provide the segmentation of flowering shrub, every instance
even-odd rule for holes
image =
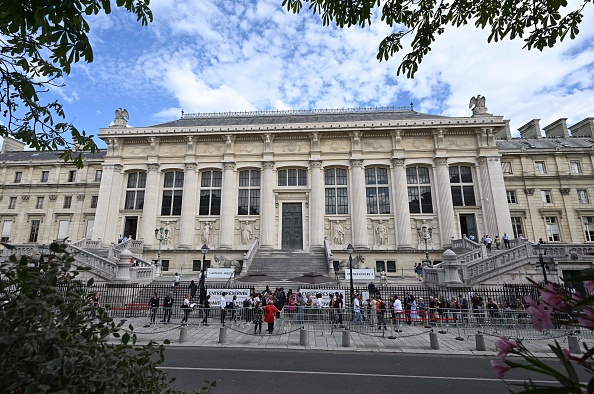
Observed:
[[[549,347],[562,364],[562,369],[554,368],[544,363],[525,347],[521,340],[513,340],[502,336],[495,346],[499,349],[497,359],[491,361],[492,368],[498,378],[503,379],[507,371],[518,368],[551,376],[559,382],[560,386],[553,387],[530,380],[521,384],[525,391],[535,391],[545,393],[594,393],[594,377],[588,382],[580,382],[575,367],[580,367],[590,375],[594,375],[594,349],[590,349],[585,342],[581,345],[584,349],[563,348],[557,341]],[[532,316],[532,325],[539,331],[551,329],[562,324],[577,331],[581,329],[594,329],[594,296],[583,297],[575,292],[550,283],[538,284],[530,280],[540,293],[540,297],[536,300],[531,296],[526,296],[524,300],[529,306],[526,311]],[[573,278],[572,282],[586,280],[585,286],[590,294],[594,294],[593,276],[585,276],[578,278]],[[583,354],[579,357],[574,355],[579,350],[583,350]],[[508,358],[511,354],[519,357]]]

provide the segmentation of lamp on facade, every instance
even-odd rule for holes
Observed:
[[[429,259],[428,246],[428,240],[432,238],[432,228],[428,227],[424,222],[422,226],[417,228],[417,232],[419,237],[419,239],[423,240],[425,245],[425,263],[430,266],[431,264]]]
[[[542,270],[545,285],[546,284],[548,283],[547,275],[546,270],[547,272],[547,266],[545,262],[544,261],[544,254],[546,254],[546,253],[541,246],[540,240],[539,242],[536,246],[538,252],[539,264]]]
[[[169,230],[162,227],[155,229],[155,237],[159,242],[158,253],[156,265],[156,276],[160,276],[161,274],[161,253],[162,243],[168,239],[169,237]]]
[[[352,255],[354,251],[354,248],[352,244],[347,245],[347,252],[349,255],[349,260],[350,280],[350,288],[351,302],[354,298],[354,286],[353,282],[352,261]]]

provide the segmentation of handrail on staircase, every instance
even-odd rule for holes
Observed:
[[[76,261],[80,262],[89,266],[94,269],[103,273],[111,280],[115,279],[117,271],[117,264],[110,260],[96,255],[81,248],[72,244],[68,244],[66,248],[67,251],[72,254]]]
[[[255,237],[254,241],[248,250],[244,255],[244,260],[241,273],[246,274],[258,250],[259,250],[260,242],[258,237]]]
[[[333,264],[333,256],[331,250],[330,243],[328,239],[328,237],[324,237],[324,249],[325,259],[327,264],[328,270],[328,272],[333,272],[334,269]]]

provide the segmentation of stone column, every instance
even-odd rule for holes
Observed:
[[[311,180],[311,190],[309,198],[310,220],[309,226],[310,240],[310,247],[323,247],[324,239],[324,223],[325,205],[323,173],[322,162],[318,160],[314,160],[310,162]]]
[[[452,236],[455,234],[453,201],[452,200],[449,172],[446,158],[435,158],[436,168],[436,172],[439,213],[439,224],[442,247],[451,245]]]
[[[149,163],[147,166],[147,176],[145,188],[145,194],[142,218],[142,236],[145,246],[151,246],[159,243],[155,238],[155,234],[154,232],[157,227],[157,216],[160,215],[160,210],[158,206],[160,191],[160,182],[159,163]]]
[[[404,159],[393,159],[392,162],[393,166],[392,171],[393,171],[394,187],[393,185],[395,203],[394,218],[396,224],[395,228],[397,240],[397,248],[412,248],[412,241],[410,221],[406,175],[404,164]]]
[[[180,220],[180,243],[179,247],[189,249],[194,246],[195,238],[195,226],[197,199],[197,189],[198,181],[197,164],[193,162],[185,163],[184,185],[183,189],[182,214]]]
[[[368,240],[367,225],[365,180],[364,176],[362,160],[356,159],[351,159],[351,172],[352,210],[351,218],[352,238],[352,243],[355,248],[368,248]]]
[[[580,243],[580,240],[584,238],[584,234],[582,220],[579,216],[576,217],[574,209],[571,208],[574,207],[573,201],[577,201],[577,196],[573,194],[569,188],[560,188],[559,191],[562,196],[565,216],[567,220],[570,236],[569,243]],[[575,225],[577,223],[581,224],[579,226]],[[564,233],[561,233],[562,238]],[[561,223],[560,225],[560,231],[561,229]]]
[[[478,159],[479,166],[476,167],[477,179],[475,183],[475,194],[478,189],[479,193],[477,196],[477,203],[481,205],[484,221],[484,233],[489,235],[494,239],[497,234],[497,226],[495,214],[493,193],[491,187],[491,183],[487,161],[487,158],[482,157]],[[500,195],[502,197],[506,195],[505,188]],[[505,206],[507,202],[505,198]]]
[[[274,174],[273,170],[275,162],[267,161],[263,163],[263,168],[261,194],[260,221],[260,236],[261,248],[274,248],[276,244],[275,237],[275,218],[276,212],[275,199],[273,190],[274,186]]]
[[[118,240],[117,222],[119,211],[123,207],[121,203],[121,191],[124,180],[121,172],[123,168],[120,164],[103,164],[103,175],[99,192],[95,221],[95,228],[93,232],[93,240],[101,239],[102,243],[107,245]]]
[[[220,236],[219,243],[219,247],[222,249],[231,249],[234,244],[234,225],[235,215],[237,211],[236,197],[237,197],[236,183],[235,162],[226,162],[224,165],[223,182],[221,194]]]
[[[489,176],[491,193],[490,200],[493,206],[494,220],[496,227],[493,232],[492,238],[496,235],[503,236],[503,232],[513,236],[511,220],[507,198],[503,198],[498,196],[506,196],[506,191],[500,159],[499,157],[490,157],[487,161],[487,167]]]

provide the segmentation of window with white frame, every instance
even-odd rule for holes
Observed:
[[[516,191],[514,190],[507,190],[506,192],[507,198],[507,202],[510,204],[516,204],[517,202],[516,195]]]
[[[15,172],[14,184],[15,183],[20,183],[22,180],[22,172],[18,171],[19,172]]]
[[[472,174],[471,167],[467,166],[450,166],[449,171],[453,206],[475,206],[476,202],[474,190],[473,178]]]
[[[73,171],[69,171],[68,178],[68,182],[75,182],[76,180],[76,172],[74,169]]]
[[[238,208],[238,215],[258,215],[260,212],[260,170],[243,170],[239,172]]]
[[[388,173],[387,168],[377,167],[370,167],[365,169],[366,196],[367,208],[367,214],[390,214],[390,205],[388,181]]]
[[[546,173],[545,161],[536,161],[534,162],[535,166],[535,173],[538,175],[542,175]]]
[[[37,197],[36,208],[37,209],[42,209],[44,204],[44,197]]]
[[[348,200],[347,177],[347,170],[343,168],[329,168],[324,170],[325,192],[325,213],[329,215],[338,214],[348,214]]]
[[[430,179],[429,172],[429,168],[425,167],[407,167],[406,171],[408,190],[408,195],[409,209],[410,213],[433,213],[432,199]]]
[[[278,186],[307,186],[307,171],[304,169],[298,169],[291,168],[285,169],[278,170],[277,174],[278,180]]]
[[[8,209],[15,209],[16,207],[16,205],[17,197],[10,197],[9,202]]]
[[[594,217],[590,216],[588,217],[582,217],[582,220],[584,228],[585,234],[585,238],[587,242],[594,242]]]
[[[589,203],[589,199],[588,194],[586,189],[578,189],[577,191],[578,199],[579,203],[583,204],[587,204]]]
[[[581,165],[579,160],[571,160],[570,163],[570,170],[571,174],[578,174],[582,172],[581,169]]]
[[[143,209],[145,192],[146,182],[146,172],[129,172],[128,175],[126,194],[124,209],[137,210]]]
[[[40,220],[32,220],[31,223],[29,242],[37,242],[38,238],[40,224]]]
[[[71,208],[72,198],[72,196],[64,196],[64,200],[63,207],[64,208],[68,209]]]
[[[178,171],[172,171],[164,173],[164,177],[162,201],[161,215],[172,215],[176,216],[181,214],[183,196],[184,172]]]
[[[48,182],[49,178],[49,171],[42,171],[41,176],[41,182],[44,183]]]
[[[222,171],[203,171],[201,174],[201,184],[199,208],[199,215],[205,216],[212,215],[220,215],[221,201],[222,175]]]
[[[512,163],[510,162],[501,162],[502,170],[503,174],[512,174]]]
[[[95,177],[94,181],[96,182],[100,182],[102,178],[102,170],[96,170],[95,173]]]
[[[541,197],[544,204],[551,204],[553,203],[552,196],[552,191],[550,190],[541,190]]]
[[[548,241],[560,241],[560,233],[558,221],[557,217],[546,217],[545,220],[546,224]]]
[[[11,230],[12,230],[13,222],[12,220],[5,220],[3,224],[1,237],[0,242],[9,242],[10,238]]]
[[[521,217],[511,217],[512,227],[514,238],[517,238],[524,237],[522,219]]]

